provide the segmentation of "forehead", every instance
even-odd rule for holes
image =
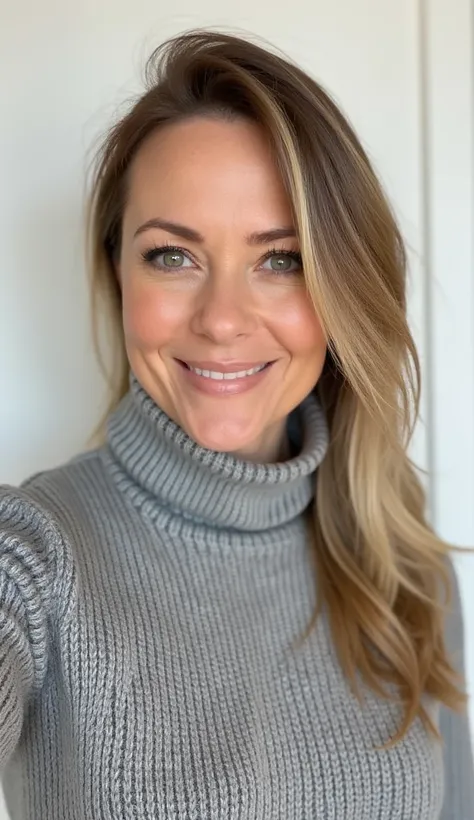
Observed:
[[[268,229],[268,222],[291,222],[291,207],[275,162],[270,142],[258,124],[242,119],[226,120],[207,117],[191,119],[162,127],[151,135],[140,148],[129,170],[127,211],[133,219],[146,219],[157,216],[183,221],[187,218],[206,222],[206,217],[217,219],[264,219]]]

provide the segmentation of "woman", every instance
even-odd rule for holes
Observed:
[[[0,749],[7,802],[13,819],[185,818],[415,820],[473,818],[472,769],[460,669],[452,666],[461,644],[458,604],[445,605],[452,580],[447,547],[425,521],[423,492],[406,452],[418,403],[418,361],[406,321],[404,249],[393,216],[356,135],[323,90],[297,67],[253,44],[222,34],[194,32],[170,41],[149,59],[146,92],[106,137],[97,161],[90,212],[91,271],[96,318],[105,309],[112,333],[111,403],[104,444],[62,467],[35,476],[18,489],[4,488],[1,497],[1,586]]]

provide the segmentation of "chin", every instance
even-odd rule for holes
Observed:
[[[201,425],[194,420],[189,426],[183,419],[182,427],[193,440],[203,448],[214,451],[239,455],[241,453],[246,453],[248,458],[259,449],[255,442],[261,441],[263,434],[262,430],[248,429],[243,430],[240,425],[212,425],[206,422]]]
[[[246,438],[236,436],[222,435],[210,433],[200,433],[196,431],[196,433],[189,433],[192,439],[198,443],[201,447],[218,452],[229,453],[237,453],[244,450],[248,451],[252,449],[252,443]]]

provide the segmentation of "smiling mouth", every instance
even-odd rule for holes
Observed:
[[[175,359],[176,363],[179,364],[187,385],[203,394],[216,397],[230,397],[245,393],[253,389],[267,378],[267,374],[275,363],[275,361],[253,363],[244,361],[224,361],[220,362],[209,360],[196,360],[191,362]]]
[[[212,370],[190,365],[185,362],[181,362],[184,367],[199,376],[209,379],[218,381],[223,380],[229,381],[249,377],[257,374],[270,366],[272,362],[257,365],[251,368],[235,371]]]

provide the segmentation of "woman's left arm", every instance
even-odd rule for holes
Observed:
[[[443,807],[440,820],[474,820],[474,766],[469,718],[466,713],[458,714],[442,706],[440,714],[440,731],[443,737],[444,749],[445,793]],[[453,600],[451,613],[447,621],[446,638],[448,650],[457,669],[464,675],[464,632],[461,601],[457,579],[453,577]]]

